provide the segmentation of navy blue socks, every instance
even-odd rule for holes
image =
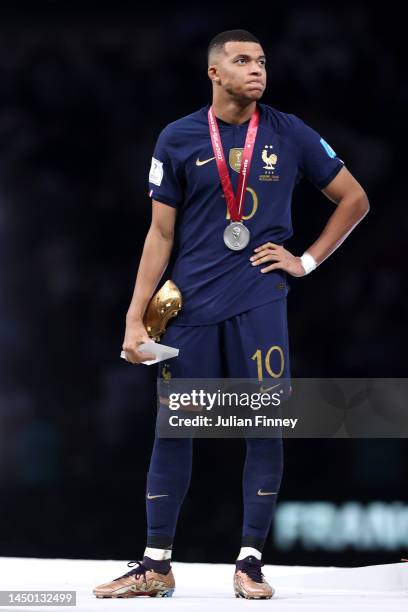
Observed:
[[[170,561],[172,548],[180,509],[190,484],[192,464],[193,438],[161,438],[155,437],[146,485],[147,541],[145,556],[156,561]],[[241,552],[249,553],[260,559],[274,513],[283,471],[283,446],[281,438],[246,438],[246,455],[242,478],[244,511],[241,546],[247,550]]]

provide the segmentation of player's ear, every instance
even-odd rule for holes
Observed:
[[[219,83],[220,81],[220,77],[218,73],[218,70],[216,65],[212,64],[213,65],[209,65],[208,70],[208,76],[212,82],[213,81],[215,83]]]

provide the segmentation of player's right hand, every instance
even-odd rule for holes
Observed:
[[[147,333],[146,329],[142,321],[127,322],[126,325],[125,337],[122,346],[123,351],[125,352],[126,360],[133,364],[137,364],[149,360],[156,359],[156,357],[153,353],[142,352],[138,350],[139,345],[151,339]]]

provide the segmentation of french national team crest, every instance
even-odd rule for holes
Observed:
[[[231,148],[229,152],[229,163],[232,169],[238,173],[240,172],[241,165],[242,159],[243,148]]]
[[[266,144],[263,148],[261,155],[263,164],[264,174],[259,176],[259,180],[264,181],[279,181],[279,175],[275,174],[276,166],[278,162],[278,158],[277,154],[273,150],[273,145]]]

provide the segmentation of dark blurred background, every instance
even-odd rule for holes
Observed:
[[[263,101],[285,112],[296,113],[328,141],[368,193],[372,211],[338,251],[307,279],[291,279],[289,310],[292,374],[298,377],[406,377],[407,214],[405,157],[408,90],[406,78],[406,39],[401,17],[389,3],[377,10],[367,3],[304,3],[243,5],[181,4],[139,6],[121,2],[47,2],[2,4],[0,15],[0,556],[141,559],[145,544],[145,478],[153,442],[156,367],[130,366],[119,359],[125,318],[150,217],[147,178],[154,144],[160,130],[168,123],[209,103],[211,91],[206,72],[206,47],[212,36],[225,29],[246,28],[261,38],[268,60],[269,85]],[[267,563],[354,565],[395,561],[408,552],[407,440],[285,440],[286,464],[277,517],[264,554]],[[233,562],[239,549],[242,513],[240,463],[244,458],[244,440],[195,440],[193,479],[178,525],[173,559],[180,561]],[[295,235],[287,247],[299,255],[316,238],[334,206],[305,179],[296,187],[293,205]]]

